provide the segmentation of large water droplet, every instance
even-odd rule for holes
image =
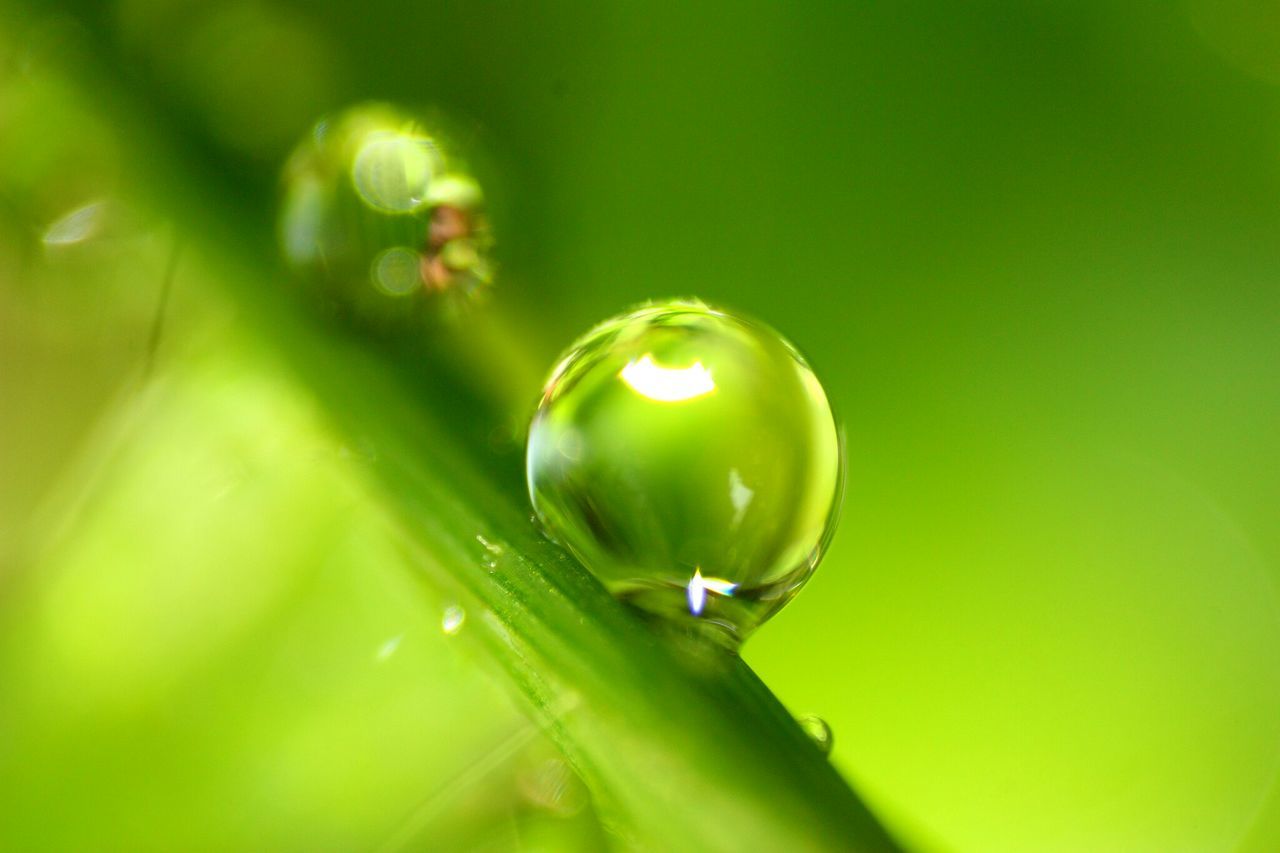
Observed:
[[[280,221],[280,242],[285,258],[323,301],[364,319],[383,320],[416,316],[431,299],[468,302],[492,283],[491,240],[483,190],[460,155],[457,144],[447,141],[436,123],[387,104],[364,104],[318,122],[293,152],[286,166]]]
[[[829,724],[820,716],[813,714],[806,714],[795,718],[802,729],[825,756],[830,754],[834,744],[834,734]]]
[[[720,627],[731,642],[741,639],[791,599],[813,571],[831,531],[840,492],[842,452],[836,425],[823,388],[798,352],[772,329],[691,300],[650,305],[603,323],[577,342],[554,369],[532,424],[528,441],[527,474],[532,502],[544,526],[615,592],[643,609],[673,619]]]

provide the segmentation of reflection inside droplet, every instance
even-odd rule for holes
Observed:
[[[352,168],[352,179],[358,193],[365,202],[375,209],[390,213],[406,213],[414,210],[427,201],[428,191],[438,160],[438,153],[431,140],[420,136],[385,132],[371,134],[356,154]]]
[[[466,616],[465,610],[461,606],[454,604],[446,607],[443,614],[441,624],[442,631],[448,635],[455,635],[460,632],[465,622]]]
[[[422,280],[420,275],[421,259],[418,253],[406,247],[396,246],[384,251],[376,257],[371,272],[371,277],[378,289],[390,295],[401,296],[412,293],[421,286]]]
[[[562,456],[573,461],[578,461],[581,459],[583,450],[581,433],[573,429],[567,429],[560,438],[557,443],[557,447]]]
[[[731,504],[735,510],[732,525],[736,526],[740,524],[754,496],[754,490],[746,486],[738,469],[734,468],[729,471],[729,495]]]
[[[650,353],[637,360],[630,362],[620,371],[621,378],[636,392],[652,400],[664,402],[682,402],[700,397],[713,391],[716,387],[710,373],[700,361],[685,368],[668,368],[657,365]]]
[[[707,593],[730,597],[738,584],[719,578],[702,576],[700,569],[695,569],[694,575],[686,586],[690,613],[696,616],[700,616],[705,608]]]

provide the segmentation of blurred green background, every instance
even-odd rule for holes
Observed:
[[[486,171],[502,265],[491,306],[460,338],[454,370],[514,415],[527,410],[558,350],[597,321],[650,296],[695,295],[764,318],[809,354],[845,424],[850,462],[843,524],[809,588],[749,642],[743,655],[794,713],[820,713],[835,729],[834,762],[911,846],[949,850],[1276,850],[1280,840],[1280,102],[1280,4],[1248,0],[801,4],[418,4],[117,0],[0,5],[0,847],[14,849],[313,848],[596,849],[607,840],[553,753],[520,716],[462,630],[440,630],[449,595],[420,580],[418,554],[366,474],[380,450],[339,432],[256,327],[243,325],[228,277],[284,287],[282,270],[251,263],[271,250],[282,162],[319,116],[368,97],[439,110],[467,132]],[[508,489],[519,490],[520,447],[499,435],[484,463]]]

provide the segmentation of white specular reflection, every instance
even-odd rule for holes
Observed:
[[[698,567],[687,585],[687,594],[690,611],[695,616],[701,615],[706,603],[707,592],[728,597],[732,595],[738,584],[719,578],[702,576]]]
[[[651,354],[647,354],[639,359],[630,361],[620,372],[620,377],[635,391],[645,397],[659,402],[682,402],[703,396],[715,390],[716,386],[708,369],[699,361],[685,368],[667,368],[656,364]]]

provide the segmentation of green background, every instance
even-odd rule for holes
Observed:
[[[806,591],[748,642],[743,655],[793,712],[821,714],[835,729],[834,762],[911,845],[956,850],[1268,850],[1280,845],[1280,567],[1280,8],[1264,2],[711,4],[326,4],[127,1],[2,7],[0,29],[0,847],[372,847],[390,840],[482,849],[590,849],[601,841],[588,810],[570,818],[529,804],[527,769],[544,751],[465,640],[439,631],[444,598],[411,571],[418,560],[363,474],[380,450],[334,434],[317,405],[246,328],[217,281],[238,274],[233,248],[271,242],[279,165],[320,114],[369,97],[437,108],[469,133],[488,180],[503,264],[493,307],[503,331],[463,337],[479,388],[515,413],[532,403],[557,351],[597,321],[647,297],[695,295],[760,317],[797,343],[821,375],[847,432],[848,482],[842,526]],[[122,203],[105,234],[63,250],[40,242],[50,221],[101,196]],[[157,303],[177,232],[183,241],[155,362],[143,376]],[[517,489],[519,449],[497,439],[488,464]],[[214,214],[230,201],[245,215],[228,228]]]

